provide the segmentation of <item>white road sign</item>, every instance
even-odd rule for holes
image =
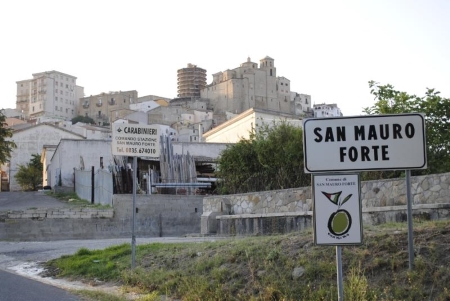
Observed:
[[[159,157],[160,153],[159,139],[160,135],[158,126],[150,125],[128,124],[120,124],[112,123],[112,155],[126,156]]]
[[[363,235],[362,226],[360,192],[360,183],[358,174],[333,174],[329,175],[313,175],[314,214],[313,218],[314,222],[314,240],[317,245],[350,245],[361,244]]]
[[[427,169],[426,150],[425,125],[424,115],[419,113],[410,114],[357,116],[313,119],[305,119],[303,123],[303,134],[305,169],[305,173],[312,173],[338,171],[413,169]]]

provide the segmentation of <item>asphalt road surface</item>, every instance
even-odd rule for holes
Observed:
[[[32,192],[0,192],[0,211],[17,210],[24,210],[32,208],[57,208],[70,206],[69,204],[62,202],[57,199],[47,195],[42,191],[34,191]]]
[[[57,287],[46,284],[20,276],[0,270],[0,300],[5,301],[48,301],[52,300],[65,301],[77,301],[81,299]]]

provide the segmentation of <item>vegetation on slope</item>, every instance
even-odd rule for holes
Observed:
[[[88,281],[119,282],[126,290],[142,294],[142,300],[152,300],[161,295],[181,300],[337,300],[335,247],[314,246],[311,231],[265,237],[233,238],[214,242],[173,244],[157,243],[137,246],[137,269],[130,271],[130,258],[131,250],[129,245],[121,245],[102,250],[80,249],[74,256],[65,256],[47,263],[47,275]],[[389,224],[373,227],[366,227],[364,243],[360,246],[343,246],[344,300],[450,300],[450,221],[428,222],[416,222],[414,231],[415,269],[408,270],[407,224]]]

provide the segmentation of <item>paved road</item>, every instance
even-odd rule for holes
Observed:
[[[0,192],[0,211],[17,210],[23,210],[31,208],[58,208],[62,207],[71,206],[69,204],[62,202],[57,199],[47,195],[41,191],[36,191],[32,192]]]
[[[62,289],[23,277],[4,271],[0,271],[0,300],[5,301],[47,301],[51,300],[66,301],[77,301],[81,299],[69,293]]]

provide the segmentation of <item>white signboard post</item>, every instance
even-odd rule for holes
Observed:
[[[362,243],[362,229],[359,174],[328,174],[326,175],[314,175],[313,178],[314,214],[314,240],[317,245],[357,245]]]
[[[406,181],[409,257],[409,268],[412,269],[414,258],[412,233],[412,208],[410,176],[410,169],[427,169],[427,158],[424,114],[418,113],[409,114],[356,116],[346,117],[311,119],[305,119],[303,123],[303,144],[305,173],[316,173],[377,170],[406,170]],[[358,232],[362,241],[362,224],[359,218],[359,226],[355,227],[353,216],[361,215],[361,210],[359,202],[359,179],[357,175],[345,175],[346,178],[358,178],[358,191],[351,192],[350,186],[334,191],[320,190],[322,183],[327,187],[327,179],[335,178],[338,183],[345,180],[336,175],[314,175],[313,179],[314,195],[314,214],[315,240],[316,244],[323,244],[336,245],[336,257],[338,276],[338,300],[343,300],[341,246],[344,242],[358,243]],[[326,200],[337,204],[339,210],[333,211],[335,207],[330,207]],[[348,204],[355,193],[358,197],[354,199],[359,204]]]
[[[332,118],[306,119],[303,124],[305,168],[306,173],[339,171],[378,170],[423,169],[427,168],[425,140],[425,122],[423,114],[412,113],[410,114],[388,115],[376,115]]]
[[[137,161],[137,156],[144,157],[159,157],[160,153],[160,146],[159,142],[160,138],[160,134],[157,126],[150,125],[130,124],[120,124],[112,123],[112,141],[111,146],[113,155],[124,156],[133,156],[133,193],[132,226],[132,240],[131,244],[132,250],[132,255],[131,268],[134,269],[135,265],[135,249],[136,243],[135,230],[136,208]]]

